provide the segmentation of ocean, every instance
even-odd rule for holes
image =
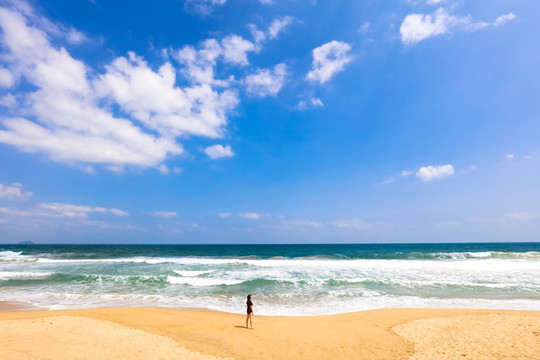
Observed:
[[[382,308],[478,308],[540,310],[540,243],[456,243],[447,244],[261,245],[0,245],[0,301],[22,301],[44,309],[59,309],[128,306],[205,309],[244,314],[246,294],[252,294],[256,315],[314,315],[342,313]]]

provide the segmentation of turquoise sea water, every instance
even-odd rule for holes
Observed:
[[[258,315],[303,315],[340,313],[386,307],[435,307],[521,309],[540,310],[540,243],[483,243],[477,244],[291,245],[0,245],[0,300],[25,301],[44,308],[53,309],[116,306],[155,306],[177,308],[202,308],[243,314],[246,294],[252,294]]]

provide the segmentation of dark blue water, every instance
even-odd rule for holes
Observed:
[[[151,257],[209,257],[234,258],[251,257],[261,259],[268,259],[276,257],[281,257],[290,259],[312,257],[335,259],[426,259],[440,257],[444,254],[489,252],[512,253],[540,252],[540,243],[450,243],[446,244],[320,244],[238,245],[73,245],[0,245],[0,251],[9,251],[20,252],[24,255],[38,255],[47,254],[52,257],[58,258],[87,259],[100,259],[144,256]]]

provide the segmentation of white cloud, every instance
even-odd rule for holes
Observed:
[[[16,97],[12,94],[6,94],[6,95],[0,98],[0,106],[3,106],[7,108],[14,108],[16,107],[18,103]]]
[[[505,214],[508,219],[519,221],[528,221],[533,219],[540,218],[540,214],[535,214],[523,212],[517,212],[513,213]]]
[[[465,168],[460,170],[461,173],[467,173],[472,172],[477,170],[479,168],[475,165],[469,165],[469,166]]]
[[[256,50],[255,46],[252,42],[248,41],[237,35],[231,35],[224,38],[221,43],[223,50],[223,55],[224,61],[235,64],[245,66],[250,64],[247,58],[247,53]]]
[[[390,184],[394,182],[396,180],[393,178],[389,178],[385,180],[380,183],[381,186],[382,184],[382,186]]]
[[[165,175],[170,173],[170,170],[166,165],[162,164],[157,167],[158,171]]]
[[[201,43],[198,50],[191,46],[186,46],[177,52],[173,52],[173,57],[186,67],[182,71],[185,76],[193,82],[198,83],[212,85],[212,84],[225,85],[224,81],[214,80],[214,67],[216,66],[218,57],[222,54],[222,47],[216,39],[207,39]]]
[[[358,29],[359,33],[364,34],[365,34],[369,31],[371,26],[370,22],[366,22]]]
[[[83,169],[86,172],[90,174],[95,174],[95,169],[90,165],[86,165],[88,166],[84,166]]]
[[[183,169],[178,167],[174,167],[173,170],[173,171],[175,174],[179,174],[182,173]]]
[[[311,98],[310,101],[311,105],[314,106],[320,106],[320,107],[324,106],[324,105],[320,98]]]
[[[0,184],[0,199],[13,200],[27,200],[34,195],[32,192],[22,190],[23,185],[18,183],[13,184],[9,185]]]
[[[415,172],[407,170],[403,170],[400,174],[401,177],[407,177],[413,174]]]
[[[185,0],[185,9],[188,11],[193,11],[202,15],[207,15],[211,14],[215,7],[225,4],[227,0]]]
[[[257,220],[264,216],[262,215],[264,214],[249,212],[247,213],[242,213],[238,215],[241,217],[247,219]]]
[[[348,54],[352,46],[344,42],[334,40],[328,43],[322,45],[316,48],[312,51],[313,59],[312,66],[312,70],[307,74],[306,78],[311,81],[318,82],[322,84],[326,82],[337,73],[343,70],[346,64],[350,62],[351,58]]]
[[[53,216],[55,215],[50,212],[40,211],[35,209],[25,210],[16,209],[10,208],[0,207],[0,212],[3,216],[12,217],[55,217]]]
[[[515,154],[506,154],[505,157],[506,159],[511,160],[515,158]]]
[[[302,111],[312,107],[323,107],[324,105],[320,98],[315,98],[313,97],[308,100],[302,100],[297,104],[296,109]]]
[[[286,221],[285,224],[298,229],[312,228],[317,229],[323,228],[325,227],[323,223],[315,221],[307,220],[289,220],[291,221]]]
[[[293,22],[294,18],[290,16],[285,16],[283,17],[274,19],[274,20],[268,30],[268,35],[270,39],[272,39],[276,38],[279,34],[281,32],[289,25]]]
[[[79,44],[84,42],[88,40],[86,36],[82,33],[79,31],[75,29],[71,29],[71,30],[67,32],[67,41],[72,44]]]
[[[223,60],[243,63],[247,42],[233,36],[224,48],[212,39],[207,41],[200,50],[188,47],[176,54],[190,83],[184,87],[176,86],[176,70],[168,61],[155,71],[143,59],[130,52],[128,57],[119,57],[106,67],[105,73],[100,74],[83,62],[72,57],[65,48],[55,46],[49,39],[62,33],[62,28],[35,16],[27,5],[24,11],[0,8],[0,26],[4,32],[1,41],[5,55],[1,60],[9,73],[15,73],[36,88],[17,95],[20,101],[10,94],[1,99],[2,105],[14,108],[20,116],[0,118],[0,141],[26,152],[46,154],[50,160],[72,164],[103,164],[106,168],[119,172],[127,165],[142,167],[159,167],[167,157],[183,153],[183,147],[175,141],[177,137],[191,135],[215,138],[222,136],[224,127],[227,123],[227,113],[237,105],[238,99],[235,91],[227,88],[229,82],[215,79],[213,72],[218,56],[223,55]],[[4,86],[11,82],[4,71]],[[115,111],[116,104],[122,112]]]
[[[473,22],[471,16],[460,16],[450,15],[445,8],[440,8],[431,14],[410,14],[406,16],[401,25],[400,30],[402,43],[408,45],[415,44],[430,37],[444,34],[451,33],[455,30],[474,31],[482,29],[491,26],[499,26],[516,18],[514,14],[510,13],[506,15],[499,16],[494,23],[478,22]]]
[[[260,97],[271,96],[276,96],[284,84],[287,76],[287,66],[282,63],[277,65],[272,69],[260,69],[250,75],[246,76],[245,80],[246,90],[249,94]]]
[[[461,224],[460,222],[456,221],[442,221],[444,222],[439,222],[433,223],[433,227],[445,229],[446,228],[456,228],[460,226]]]
[[[104,216],[111,215],[115,217],[126,217],[130,215],[128,212],[114,208],[110,208],[62,203],[55,202],[53,203],[40,203],[31,207],[21,208],[10,208],[0,207],[0,216],[2,216],[11,222],[25,225],[30,224],[34,224],[39,219],[67,219],[63,226],[83,225],[96,226],[104,228],[117,229],[134,229],[143,230],[142,228],[119,224],[110,223],[98,220],[90,220],[89,218],[96,214]],[[22,188],[21,184],[14,184],[11,186]],[[19,218],[30,218],[35,221],[29,222],[25,219]],[[27,196],[32,193],[27,194],[22,195]]]
[[[229,212],[220,212],[222,213],[218,213],[218,216],[222,218],[227,218],[231,216],[232,214]]]
[[[121,57],[108,66],[106,74],[102,75],[96,85],[100,96],[108,96],[121,106],[123,110],[150,129],[157,131],[164,136],[179,136],[188,134],[212,137],[221,137],[221,129],[226,123],[226,112],[234,107],[237,102],[236,95],[228,91],[218,92],[205,84],[196,84],[188,88],[180,88],[175,86],[175,70],[170,63],[166,63],[156,72],[150,69],[146,63],[131,52],[128,59]]]
[[[501,225],[509,225],[525,223],[538,220],[540,219],[540,213],[518,212],[514,212],[498,216],[481,216],[470,218],[469,220],[476,223],[481,223]]]
[[[266,5],[270,4],[274,4],[274,1],[272,0],[259,0],[259,2],[263,4],[268,4]]]
[[[495,21],[493,24],[495,26],[500,26],[508,22],[516,19],[516,17],[514,13],[510,13],[508,14],[499,16]]]
[[[429,5],[434,5],[442,3],[444,3],[448,0],[428,0],[425,2]]]
[[[234,151],[233,153],[232,149],[230,145],[225,146],[218,144],[210,146],[207,147],[203,150],[205,154],[209,156],[210,158],[215,159],[229,157],[233,157],[234,155]]]
[[[400,28],[401,36],[401,41],[405,44],[414,44],[430,37],[447,33],[451,31],[451,29],[460,25],[465,25],[471,22],[469,17],[450,16],[445,9],[440,8],[431,15],[419,14],[411,14],[406,16]]]
[[[269,27],[266,32],[258,29],[256,25],[250,23],[248,26],[251,32],[253,38],[256,44],[256,51],[260,51],[260,44],[268,38],[270,39],[274,39],[278,37],[280,33],[284,31],[286,27],[287,27],[294,22],[295,18],[291,16],[282,16],[274,19]]]
[[[363,220],[357,219],[348,219],[344,220],[337,220],[331,223],[335,226],[339,228],[346,229],[359,229],[364,230],[369,229],[373,226],[371,224]]]
[[[54,215],[57,215],[61,217],[76,218],[87,218],[89,213],[93,213],[112,214],[118,216],[129,216],[129,213],[113,208],[94,207],[82,205],[77,205],[62,203],[42,203],[37,206],[38,210],[39,209],[45,210],[49,212]]]
[[[454,174],[454,169],[452,165],[448,164],[446,165],[432,166],[420,167],[416,173],[416,177],[417,177],[424,181],[430,181],[436,179],[443,179],[448,177]]]
[[[10,71],[4,68],[0,68],[0,87],[8,88],[13,86],[15,83],[14,77]]]
[[[249,24],[248,27],[249,28],[252,35],[253,39],[257,45],[256,51],[258,51],[261,49],[257,46],[261,43],[266,40],[267,36],[267,34],[263,31],[258,29],[256,25],[252,24]]]
[[[152,213],[156,216],[167,218],[171,218],[176,216],[178,214],[175,212],[168,212],[160,211],[156,211]]]

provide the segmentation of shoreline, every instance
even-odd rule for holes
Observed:
[[[76,349],[87,359],[99,358],[99,352],[108,351],[111,359],[171,358],[179,355],[174,351],[183,351],[182,358],[189,359],[336,359],[364,358],[368,359],[413,359],[430,358],[429,352],[445,352],[433,358],[496,358],[516,356],[521,359],[540,359],[540,312],[523,310],[433,309],[381,309],[334,315],[304,316],[254,316],[254,330],[245,329],[245,315],[203,310],[184,310],[144,307],[130,307],[56,310],[22,310],[6,309],[6,302],[0,302],[0,307],[7,310],[0,311],[0,358],[16,360],[21,348],[35,357],[63,359],[62,354],[69,354],[73,360],[73,353],[63,349],[77,343]],[[143,352],[151,350],[156,352],[151,354]],[[133,355],[125,353],[137,350]],[[95,343],[101,344],[97,349]]]

